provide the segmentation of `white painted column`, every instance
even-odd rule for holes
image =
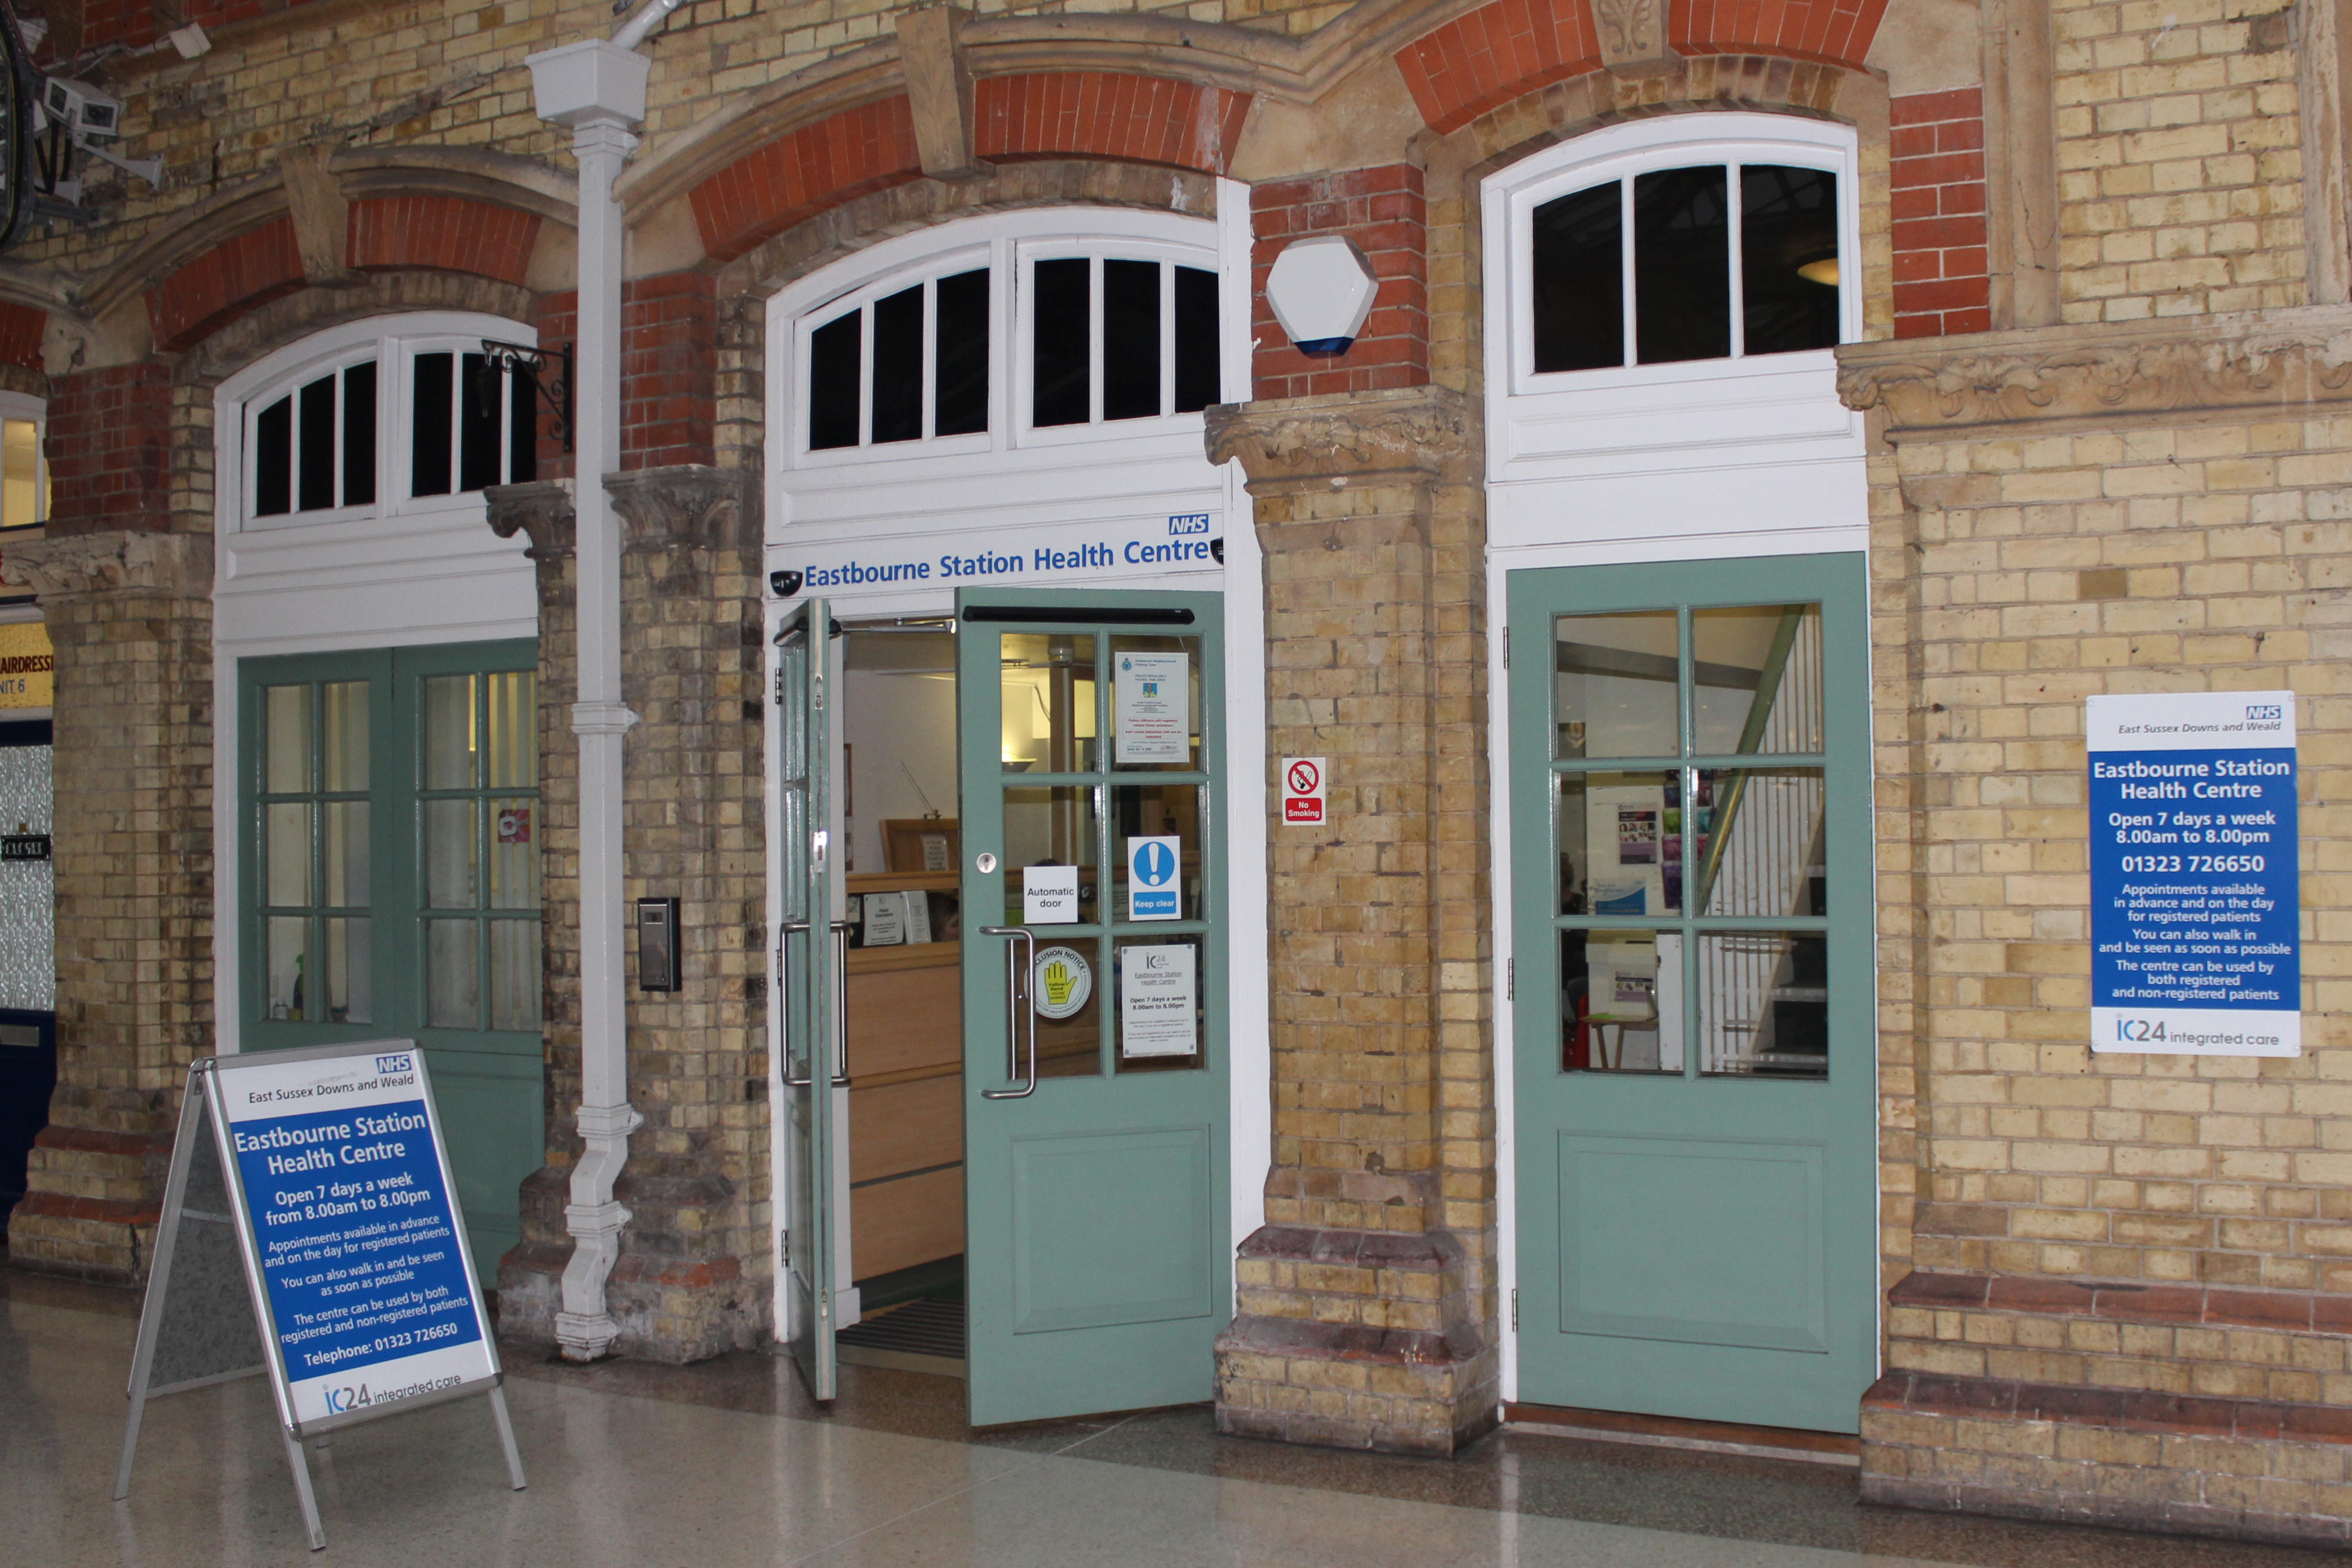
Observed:
[[[626,1161],[628,1136],[644,1120],[627,1100],[624,892],[624,737],[638,717],[622,700],[621,533],[603,478],[619,469],[623,219],[613,192],[645,113],[649,61],[632,47],[678,0],[650,0],[613,41],[590,40],[529,57],[540,118],[572,128],[579,180],[577,344],[574,371],[577,695],[572,723],[579,742],[582,1097],[577,1124],[585,1146],[572,1178],[566,1221],[575,1247],[563,1275],[555,1333],[566,1359],[593,1360],[607,1353],[619,1332],[607,1308],[605,1286],[631,1212],[614,1198],[614,1184]]]

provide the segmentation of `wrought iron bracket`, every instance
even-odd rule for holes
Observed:
[[[487,339],[480,340],[484,354],[483,374],[490,377],[502,371],[527,378],[540,402],[544,404],[552,419],[553,430],[567,455],[574,451],[574,399],[573,345],[566,344],[559,350],[550,350],[524,344]],[[551,365],[559,370],[551,381],[546,375]]]

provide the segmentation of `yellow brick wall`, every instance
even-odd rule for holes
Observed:
[[[1889,1089],[1889,1159],[1917,1122],[1919,1209],[1909,1260],[1922,1269],[2331,1291],[2352,1291],[2352,419],[2341,415],[2167,423],[2136,430],[1904,443],[1893,458],[1911,515],[1881,518],[1878,706],[1883,988],[1890,1072],[1907,1074],[1914,1050],[1927,1070],[1913,1100]],[[2272,688],[2300,694],[2305,1055],[2292,1061],[2092,1053],[2082,702],[2090,694]],[[1900,1272],[1901,1226],[1891,1223],[1889,1267]]]
[[[2054,6],[2062,309],[2067,322],[2116,321],[2304,304],[2305,258],[2294,54],[2278,0],[2058,0]]]

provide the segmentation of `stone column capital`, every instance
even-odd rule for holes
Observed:
[[[611,473],[603,481],[614,508],[624,523],[624,549],[677,548],[740,548],[753,542],[743,536],[756,513],[744,504],[745,486],[742,471],[699,465],[681,465]]]
[[[130,530],[108,530],[8,544],[0,561],[0,581],[32,589],[41,601],[131,591],[175,598],[209,598],[214,585],[214,541],[209,534],[168,534]]]
[[[1207,412],[1206,440],[1209,460],[1219,464],[1236,459],[1243,464],[1252,495],[1267,495],[1305,488],[1338,488],[1356,481],[1430,484],[1467,473],[1476,430],[1467,400],[1453,389],[1433,385],[1212,406]]]
[[[496,536],[506,539],[522,532],[530,542],[525,554],[535,561],[553,561],[574,556],[576,549],[576,515],[569,480],[545,480],[522,484],[488,486],[484,491],[488,525]]]

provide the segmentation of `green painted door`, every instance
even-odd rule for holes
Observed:
[[[1859,555],[1524,570],[1508,578],[1512,927],[1520,1400],[1535,1403],[1852,1433],[1875,1366],[1874,982],[1864,565]]]
[[[970,1411],[975,1426],[1206,1400],[1213,1394],[1213,1341],[1231,1313],[1225,974],[1221,599],[1199,593],[964,590],[959,600],[959,695]]]
[[[247,1050],[411,1037],[425,1051],[478,1272],[494,1280],[499,1257],[520,1239],[519,1186],[544,1162],[536,644],[521,641],[247,660],[240,663],[241,1040]]]
[[[810,600],[787,614],[778,632],[779,778],[778,853],[782,908],[777,961],[783,1038],[782,1126],[786,1146],[783,1241],[785,1342],[814,1398],[829,1402],[836,1394],[835,1239],[833,1118],[841,1042],[832,842],[832,622],[824,600]]]

